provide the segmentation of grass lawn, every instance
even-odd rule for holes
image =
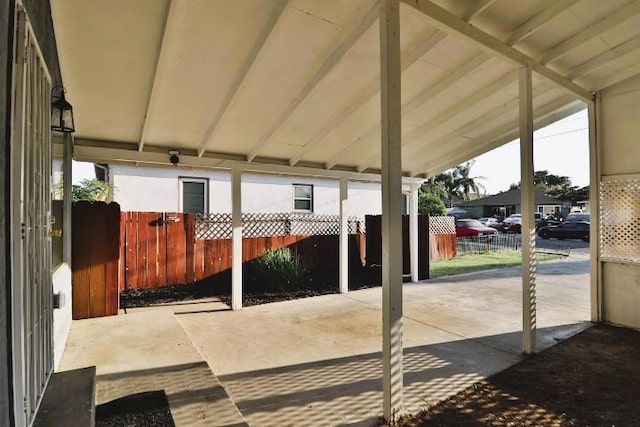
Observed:
[[[489,269],[513,266],[521,264],[521,252],[512,250],[504,250],[483,254],[476,254],[462,255],[448,260],[434,261],[431,264],[431,277],[433,278]],[[543,253],[537,253],[537,261],[545,261],[562,258],[562,255]]]

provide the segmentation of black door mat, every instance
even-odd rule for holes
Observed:
[[[100,405],[96,406],[96,427],[175,427],[169,406],[168,400],[164,390],[138,393],[122,397]]]

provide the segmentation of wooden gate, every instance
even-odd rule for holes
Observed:
[[[366,229],[366,266],[382,265],[382,259],[381,215],[368,215],[365,217]],[[429,263],[430,259],[429,252],[429,219],[428,215],[418,215],[418,277],[420,280],[429,278]],[[402,227],[403,237],[403,275],[409,275],[411,270],[410,263],[409,228],[409,215],[403,215],[403,223]]]
[[[119,306],[118,281],[118,271],[120,243],[120,206],[116,203],[107,204],[102,202],[93,203],[83,202],[73,204],[72,219],[72,319],[83,319],[117,314]]]

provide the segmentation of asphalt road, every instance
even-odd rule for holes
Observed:
[[[537,236],[536,241],[536,246],[541,249],[560,250],[568,250],[572,253],[588,254],[590,245],[589,242],[585,242],[581,240],[575,239],[567,239],[563,240],[553,239],[543,239]]]

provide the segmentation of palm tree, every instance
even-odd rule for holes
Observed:
[[[483,179],[485,178],[477,176],[471,178],[470,174],[474,161],[470,161],[464,164],[456,166],[452,171],[453,181],[453,186],[459,198],[466,201],[469,200],[469,194],[472,192],[479,193],[481,188],[485,193],[486,192],[485,188],[475,180]]]
[[[436,175],[430,178],[422,184],[421,191],[439,195],[446,203],[449,207],[453,207],[455,200],[469,200],[469,193],[474,192],[485,191],[483,186],[475,181],[479,179],[483,179],[483,177],[470,177],[471,168],[473,165],[473,160],[462,165],[459,165],[454,168]]]

